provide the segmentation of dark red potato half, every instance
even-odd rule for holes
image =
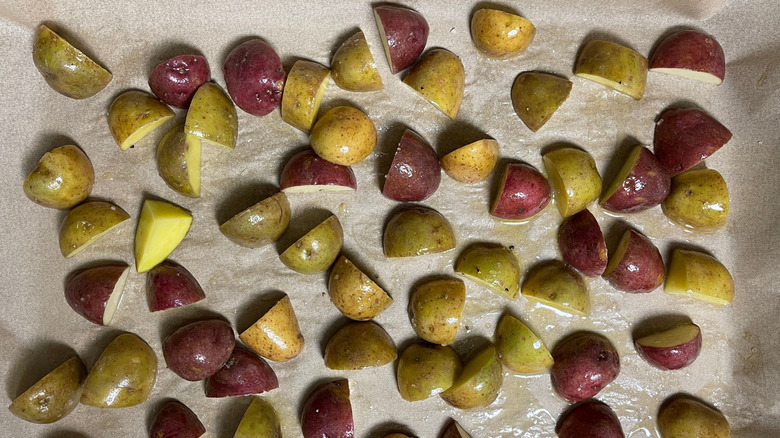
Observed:
[[[172,58],[156,66],[149,78],[148,82],[151,90],[160,100],[169,105],[180,108],[187,108],[199,85],[211,81],[210,68],[206,59],[198,55],[181,55]]]

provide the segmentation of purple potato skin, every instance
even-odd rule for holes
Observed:
[[[223,69],[228,92],[237,106],[248,113],[257,116],[265,116],[277,108],[281,102],[286,76],[280,57],[271,46],[259,39],[251,39],[235,47],[227,57]]]
[[[702,345],[702,336],[700,330],[698,334],[694,339],[682,344],[666,348],[645,346],[635,342],[635,346],[638,354],[650,364],[662,370],[674,370],[683,368],[693,363],[698,357],[700,353]]]
[[[612,409],[604,403],[593,399],[589,399],[574,406],[568,412],[564,413],[559,422],[556,432],[559,438],[625,438],[618,418]]]
[[[662,112],[655,126],[653,143],[655,155],[669,176],[674,176],[694,166],[717,151],[731,139],[732,133],[723,125],[711,116],[696,108],[671,108]]]
[[[648,293],[656,289],[664,282],[664,264],[660,252],[650,239],[635,230],[628,230],[631,234],[625,253],[614,270],[608,274],[604,275],[604,279],[616,289],[629,293]]]
[[[167,401],[161,408],[154,420],[150,429],[150,438],[197,438],[201,436],[206,432],[205,428],[195,413],[190,410],[187,406],[177,401]]]
[[[340,379],[322,384],[313,390],[305,402],[302,413],[301,424],[304,438],[354,438],[354,424],[350,399],[349,382],[345,379]]]
[[[319,157],[313,150],[309,149],[301,152],[293,156],[286,164],[282,171],[280,181],[280,186],[282,191],[289,188],[303,186],[318,186],[326,190],[328,186],[339,186],[348,187],[355,190],[357,185],[354,173],[350,167],[332,163]]]
[[[127,265],[105,265],[79,270],[73,273],[65,284],[65,298],[67,302],[74,311],[92,323],[102,326],[107,302],[117,281],[127,268]]]
[[[438,189],[441,178],[441,168],[438,157],[430,144],[417,134],[407,129],[402,136],[397,148],[390,168],[386,176],[382,192],[387,198],[402,202],[416,202],[424,200],[431,196]]]
[[[192,274],[184,267],[174,262],[167,260],[148,271],[146,284],[148,299],[149,311],[154,312],[187,305],[197,302],[205,298],[205,294],[202,288]]]
[[[722,82],[725,77],[725,58],[722,47],[712,36],[695,30],[682,30],[669,35],[658,43],[649,61],[649,69],[660,68],[679,68],[708,73],[718,77]]]
[[[204,57],[196,55],[181,55],[172,58],[156,66],[150,75],[148,83],[151,90],[160,100],[169,105],[180,108],[187,108],[195,92],[199,86],[211,80],[210,69],[207,61]]]
[[[207,379],[205,383],[205,393],[207,397],[227,397],[258,394],[278,388],[279,384],[276,374],[267,362],[255,354],[240,348],[234,348],[230,357],[221,369]]]
[[[426,46],[430,27],[424,17],[416,11],[403,7],[388,5],[382,5],[374,8],[375,17],[381,22],[385,32],[386,41],[391,60],[391,72],[395,74],[409,67],[416,62]]]
[[[204,380],[218,371],[223,366],[230,356],[235,346],[235,338],[232,328],[227,322],[216,319],[199,321],[183,326],[167,337],[163,342],[163,354],[168,368],[184,379],[190,381],[197,381]]]
[[[607,249],[603,234],[597,221],[590,211],[586,209],[565,219],[559,228],[558,237],[558,244],[564,261],[587,277],[598,277],[602,275],[607,266],[608,258]]]
[[[524,163],[509,163],[503,173],[502,180],[492,208],[490,214],[497,218],[512,221],[520,221],[529,219],[543,210],[548,204],[551,199],[551,191],[547,179],[531,165]]]
[[[607,210],[617,213],[636,213],[660,205],[669,193],[671,185],[671,179],[653,153],[648,149],[642,146],[638,146],[641,150],[639,157],[629,174],[615,193],[600,205]]]
[[[553,388],[557,394],[566,400],[573,403],[593,397],[618,376],[620,369],[619,355],[611,342],[603,336],[596,333],[583,331],[572,334],[557,344],[552,353],[554,362],[551,368],[551,379]]]

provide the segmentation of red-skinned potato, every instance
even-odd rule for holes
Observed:
[[[670,108],[661,113],[655,126],[653,143],[655,156],[669,175],[674,176],[694,166],[716,152],[731,139],[732,133],[715,118],[696,108]]]
[[[387,59],[393,74],[397,73],[411,66],[418,58],[425,48],[429,32],[429,26],[424,17],[416,11],[402,7],[390,5],[382,5],[374,8],[375,20],[384,46]]]
[[[594,396],[618,376],[620,369],[619,355],[613,344],[605,337],[597,333],[584,331],[574,333],[558,343],[552,353],[554,362],[551,371],[551,379],[553,388],[558,395],[569,402],[578,402]]]
[[[526,163],[508,163],[502,174],[501,180],[491,207],[490,214],[494,217],[508,221],[527,221],[540,212],[548,205],[551,198],[551,193],[549,184],[544,176],[532,166]]]
[[[681,30],[664,37],[655,48],[649,62],[649,71],[671,74],[688,78],[715,85],[719,85],[725,79],[725,58],[723,50],[719,43],[710,35],[694,30]]]
[[[645,336],[635,340],[634,344],[640,356],[652,365],[663,370],[676,370],[687,366],[694,362],[699,355],[702,345],[701,329],[694,323],[684,323],[670,329]]]
[[[197,302],[205,298],[205,294],[201,286],[191,273],[184,267],[170,260],[166,260],[153,268],[148,272],[146,284],[149,309],[153,312],[184,306]]]
[[[239,108],[255,116],[265,116],[278,107],[281,102],[286,76],[281,60],[273,48],[261,39],[256,38],[245,41],[233,49],[227,57],[223,68],[226,85],[231,98]]]
[[[233,330],[227,322],[216,319],[193,322],[180,328],[166,338],[162,344],[163,354],[168,368],[185,380],[194,381],[204,380],[218,371],[226,362],[234,349],[235,341]]]
[[[452,419],[445,427],[440,434],[439,438],[471,438],[471,435],[464,430],[456,420]]]
[[[438,189],[441,179],[441,168],[438,157],[429,143],[413,131],[407,129],[403,134],[395,152],[391,166],[386,175],[382,191],[383,195],[391,199],[402,202],[417,202],[427,199]]]
[[[297,192],[330,191],[356,191],[356,181],[354,173],[350,167],[332,163],[320,157],[312,150],[308,149],[293,156],[286,164],[282,171],[280,181],[281,190],[286,193]]]
[[[616,250],[610,254],[607,267],[603,274],[604,279],[616,289],[629,293],[645,293],[653,291],[663,283],[664,277],[664,265],[660,252],[650,239],[635,230],[629,229],[623,235]]]
[[[185,405],[175,400],[171,400],[163,404],[154,419],[150,431],[150,436],[154,438],[197,438],[203,435],[207,431],[202,423],[198,418],[196,414]]]
[[[168,105],[180,108],[187,108],[195,92],[200,85],[211,80],[210,68],[206,59],[198,55],[179,55],[157,65],[151,74],[148,81],[151,91],[162,101]]]
[[[303,407],[301,421],[302,433],[304,438],[320,438],[324,437],[341,438],[350,438],[354,436],[354,426],[350,396],[349,382],[346,378],[321,384],[309,394]]]
[[[653,153],[648,149],[638,144],[633,150],[602,196],[600,202],[601,207],[609,211],[617,213],[633,213],[646,210],[660,204],[670,192],[671,179]]]
[[[585,276],[590,277],[598,277],[605,271],[608,261],[607,247],[600,227],[597,221],[590,211],[586,209],[565,219],[559,228],[558,237],[558,245],[564,261]]]
[[[258,394],[278,388],[279,384],[276,374],[267,362],[255,354],[241,348],[235,348],[225,364],[214,374],[207,378],[205,384],[205,395],[212,398],[240,396],[252,394]]]
[[[88,268],[77,271],[68,278],[65,287],[65,297],[67,302],[74,311],[89,321],[99,325],[109,325],[120,302],[129,271],[129,266],[123,265],[105,265]]]
[[[560,438],[624,438],[624,434],[621,427],[618,417],[610,407],[604,403],[594,399],[590,399],[576,405],[563,414],[560,419],[556,429],[557,436]]]

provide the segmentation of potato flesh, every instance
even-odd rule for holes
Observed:
[[[689,296],[693,298],[714,304],[723,305],[731,303],[735,294],[733,278],[725,266],[712,256],[696,251],[674,249],[668,269],[664,291],[673,295]]]
[[[667,348],[677,346],[689,342],[698,336],[700,332],[699,327],[693,324],[682,324],[669,330],[642,337],[635,342],[643,346],[658,348]]]
[[[183,240],[190,228],[192,221],[192,215],[182,208],[164,201],[148,200],[144,203],[137,227],[135,242],[135,255],[137,272],[141,273],[149,270],[167,258]]]

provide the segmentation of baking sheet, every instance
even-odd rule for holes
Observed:
[[[5,83],[0,117],[5,143],[0,161],[3,197],[0,281],[4,302],[0,315],[0,364],[7,403],[72,354],[78,354],[89,367],[112,338],[123,331],[138,333],[159,355],[158,380],[149,402],[131,408],[105,411],[83,406],[53,425],[30,425],[3,411],[0,418],[4,436],[63,437],[146,436],[154,410],[164,399],[177,398],[195,411],[213,437],[232,436],[250,398],[207,400],[201,383],[186,382],[165,368],[160,340],[185,322],[217,315],[227,318],[239,332],[252,323],[281,291],[290,295],[307,343],[302,355],[287,364],[272,363],[282,387],[263,396],[277,408],[286,437],[300,436],[299,415],[304,396],[318,382],[335,377],[349,377],[357,437],[380,436],[397,429],[421,437],[434,437],[449,418],[455,418],[476,437],[554,437],[554,424],[567,404],[552,394],[548,374],[523,378],[507,372],[498,400],[487,409],[457,411],[436,397],[415,404],[402,400],[395,386],[394,366],[342,373],[325,369],[321,356],[326,341],[343,319],[326,295],[326,275],[304,276],[284,268],[276,254],[330,212],[337,214],[345,229],[345,251],[392,295],[396,302],[377,319],[401,348],[415,338],[405,310],[411,285],[431,274],[452,275],[452,261],[470,241],[491,241],[513,246],[525,267],[557,256],[555,233],[561,218],[553,206],[525,227],[502,224],[489,218],[486,206],[496,179],[465,186],[443,175],[440,190],[425,202],[450,220],[459,238],[456,250],[404,261],[384,258],[380,238],[387,215],[398,205],[380,195],[381,180],[404,128],[415,129],[441,153],[488,135],[500,141],[502,160],[524,160],[541,169],[541,150],[560,142],[575,144],[592,153],[603,176],[635,143],[651,144],[655,115],[672,104],[690,103],[707,110],[734,132],[733,140],[705,163],[724,175],[732,195],[728,227],[711,235],[692,235],[669,224],[658,208],[624,219],[653,239],[666,259],[671,247],[685,245],[708,250],[730,268],[738,287],[734,303],[726,309],[668,296],[660,290],[638,297],[615,292],[601,279],[589,280],[594,312],[587,318],[562,316],[520,298],[511,303],[467,281],[467,303],[455,347],[464,353],[492,334],[498,318],[506,311],[523,318],[550,348],[565,334],[578,329],[596,330],[610,338],[621,354],[622,374],[597,396],[616,410],[627,437],[657,437],[654,418],[660,401],[676,392],[692,393],[716,405],[729,418],[735,438],[780,436],[778,305],[780,234],[777,202],[780,126],[780,17],[775,1],[549,1],[503,2],[537,25],[537,37],[525,54],[503,62],[483,58],[471,44],[468,25],[471,12],[487,2],[404,1],[426,17],[431,28],[427,47],[444,47],[460,55],[466,69],[466,91],[460,115],[452,122],[389,73],[369,3],[354,1],[189,2],[47,1],[20,0],[0,4],[0,58]],[[327,65],[338,44],[359,28],[364,31],[386,86],[383,91],[364,94],[345,92],[330,81],[322,110],[347,102],[365,111],[375,122],[380,137],[374,154],[354,168],[359,188],[355,194],[292,194],[293,223],[279,244],[253,251],[235,246],[216,229],[228,216],[274,192],[285,159],[308,144],[307,136],[282,122],[278,111],[260,119],[239,111],[239,144],[235,150],[204,146],[203,197],[189,200],[171,191],[156,174],[154,148],[166,129],[154,133],[127,151],[120,151],[109,135],[105,115],[112,98],[128,88],[147,90],[148,74],[157,63],[180,53],[200,53],[210,61],[214,81],[224,86],[221,64],[229,50],[246,37],[259,36],[274,46],[288,68],[302,57]],[[71,312],[61,294],[66,274],[97,261],[124,261],[131,265],[134,228],[144,197],[161,197],[193,211],[194,223],[190,233],[171,258],[188,268],[203,285],[208,299],[191,307],[152,314],[146,309],[144,276],[132,272],[112,328],[97,327]],[[718,87],[660,74],[649,74],[646,95],[638,102],[571,74],[577,50],[586,41],[604,37],[648,54],[657,40],[672,29],[698,28],[715,35],[727,57],[726,81]],[[65,213],[34,205],[22,194],[22,181],[44,152],[67,143],[80,145],[94,163],[97,181],[91,198],[111,200],[134,217],[73,259],[63,260],[57,246],[57,230]],[[46,22],[113,72],[112,84],[91,99],[76,102],[51,91],[36,70],[29,55],[37,25]],[[640,360],[631,345],[631,331],[659,313],[688,315],[703,328],[704,346],[699,360],[678,372],[659,372]],[[533,135],[513,113],[508,93],[515,76],[525,70],[542,70],[570,77],[575,84],[570,97],[545,127]],[[613,236],[625,223],[591,207],[607,236]]]

